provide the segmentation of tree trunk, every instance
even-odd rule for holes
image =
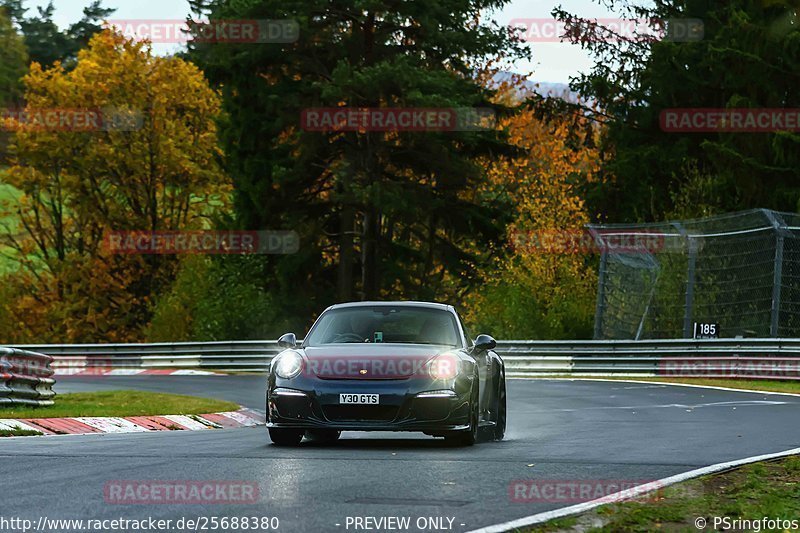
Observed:
[[[353,234],[354,228],[355,216],[353,208],[349,206],[345,206],[341,211],[339,238],[339,254],[338,277],[337,283],[338,287],[338,296],[340,302],[346,302],[352,300],[353,288],[353,273],[354,241]]]
[[[376,251],[377,247],[377,221],[378,216],[376,210],[373,206],[367,206],[364,215],[362,237],[362,300],[377,300],[377,255]]]

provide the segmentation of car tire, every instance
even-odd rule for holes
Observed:
[[[507,409],[506,388],[505,375],[503,374],[500,378],[500,385],[497,400],[497,406],[496,410],[497,414],[495,421],[494,434],[494,440],[498,441],[503,440],[505,433],[507,422]]]
[[[468,430],[456,431],[450,433],[445,436],[445,441],[455,446],[473,446],[478,440],[479,433],[480,429],[479,424],[479,383],[476,375],[474,382],[473,389],[471,396],[470,407],[470,426]]]
[[[329,444],[338,440],[341,435],[341,431],[335,430],[320,429],[318,430],[306,430],[305,436],[312,442],[319,444]]]
[[[272,442],[277,446],[298,446],[304,436],[304,430],[298,430],[282,428],[268,428],[269,435]]]

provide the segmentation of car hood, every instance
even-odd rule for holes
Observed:
[[[442,353],[454,351],[452,347],[428,345],[374,344],[368,343],[362,344],[352,343],[303,348],[306,360],[307,370],[310,374],[323,379],[402,379],[421,374],[427,361]]]

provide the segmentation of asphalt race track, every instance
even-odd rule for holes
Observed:
[[[411,531],[418,531],[415,521],[420,517],[452,517],[452,531],[465,531],[572,504],[576,502],[513,501],[508,490],[514,480],[654,480],[710,464],[800,447],[800,397],[621,382],[541,380],[509,380],[509,428],[506,441],[482,443],[471,448],[449,448],[441,440],[421,435],[396,433],[345,433],[339,442],[326,448],[308,442],[293,450],[270,445],[265,428],[138,434],[17,438],[0,440],[0,457],[4,472],[3,517],[58,518],[172,518],[208,516],[278,516],[281,532],[364,531],[347,525],[347,517],[411,516]],[[104,499],[104,484],[116,480],[245,480],[259,483],[259,498],[256,504],[235,505],[109,504]],[[60,392],[131,388],[218,397],[263,410],[264,378],[259,376],[133,376],[92,378],[61,378],[55,389]]]

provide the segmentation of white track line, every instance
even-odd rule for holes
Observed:
[[[750,457],[728,462],[716,464],[672,476],[614,494],[605,496],[599,499],[563,508],[532,515],[511,521],[473,530],[467,533],[501,533],[514,529],[539,524],[557,518],[578,514],[609,503],[621,501],[633,494],[638,497],[646,493],[645,488],[651,485],[659,489],[680,482],[755,462],[793,455],[800,454],[800,448],[794,448],[786,451]],[[691,384],[620,379],[584,378],[507,378],[511,379],[540,379],[570,381],[596,381],[607,382],[653,384],[727,391],[800,397],[798,393],[787,393]]]
[[[661,385],[682,387],[712,389],[733,392],[739,392],[759,394],[778,395],[800,397],[800,393],[793,393],[769,391],[750,389],[741,389],[725,387],[706,385],[679,383],[660,381],[650,381],[623,379],[584,378],[562,377],[552,377],[540,378],[536,377],[522,378],[507,377],[508,380],[524,380],[529,381],[538,379],[543,380],[575,381],[579,382],[584,381],[616,382],[619,383],[636,383],[652,385]]]
[[[594,500],[550,511],[535,514],[511,521],[484,527],[467,533],[503,533],[515,529],[539,524],[553,519],[581,513],[612,502],[616,503],[624,500],[642,496],[647,493],[681,482],[702,476],[716,473],[751,463],[800,454],[800,447],[771,454],[766,454],[712,465],[682,473],[645,484]]]

